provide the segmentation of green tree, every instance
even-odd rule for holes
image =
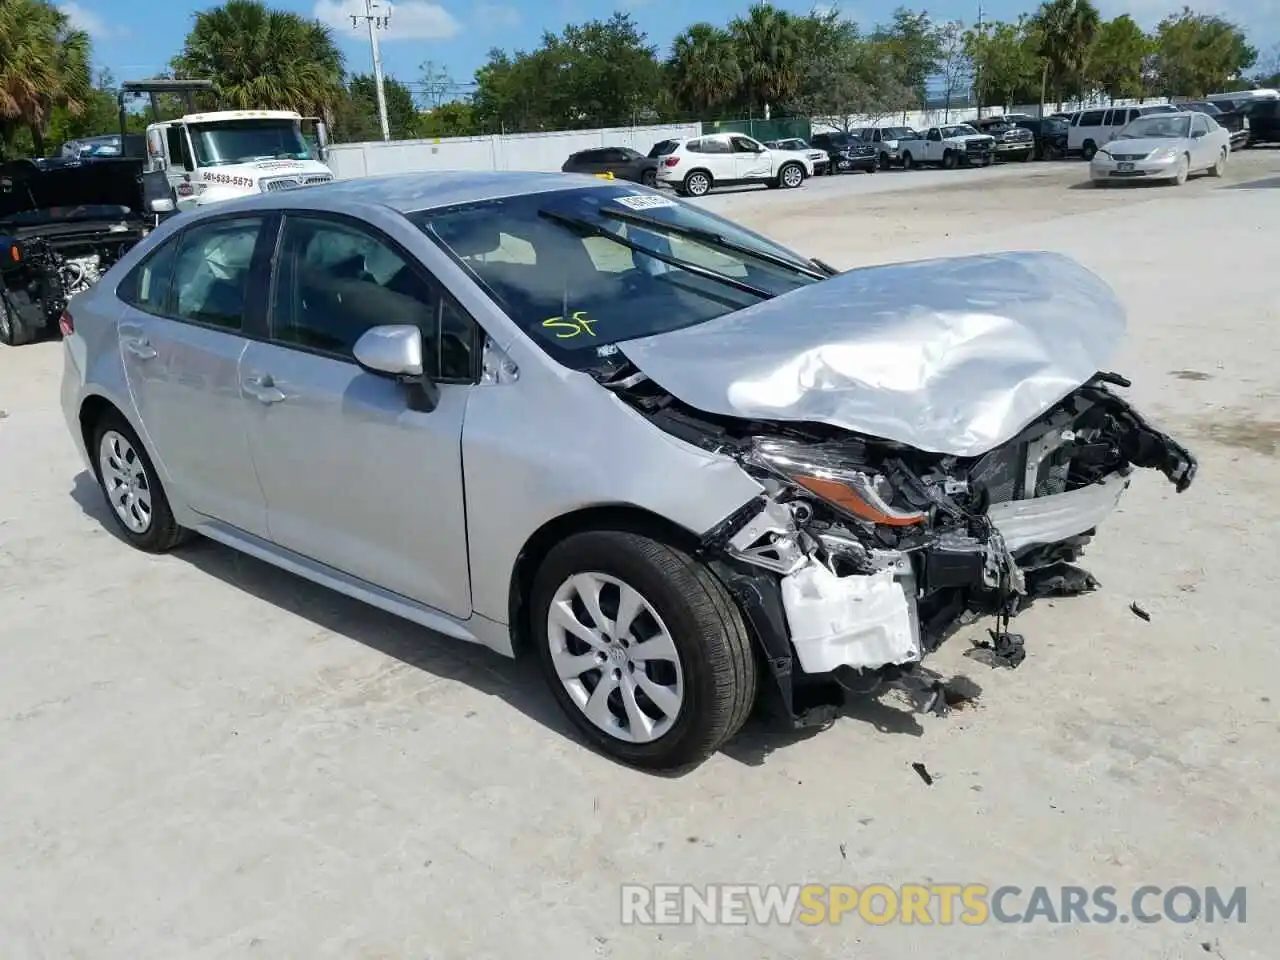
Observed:
[[[46,0],[0,0],[0,141],[17,146],[16,133],[24,128],[30,139],[30,149],[41,156],[54,110],[60,108],[73,116],[83,113],[91,92],[90,47],[88,34],[72,28],[66,15]]]
[[[654,49],[628,14],[616,13],[607,20],[567,26],[560,36],[545,32],[540,48],[529,52],[518,51],[510,55],[499,49],[490,50],[488,61],[476,72],[473,100],[477,122],[485,130],[502,131],[571,129],[595,126],[627,125],[656,117],[663,73]]]
[[[740,99],[743,77],[736,44],[727,31],[706,23],[696,23],[675,37],[671,53],[666,63],[667,80],[677,106],[696,115],[709,111]]]
[[[384,95],[386,103],[389,131],[392,139],[411,139],[421,135],[420,117],[413,95],[406,85],[392,77],[384,76]],[[372,139],[381,139],[381,133],[378,112],[375,77],[368,74],[358,74],[351,77],[347,85],[347,93],[352,107],[371,120],[375,135]]]
[[[912,92],[912,106],[923,110],[927,102],[927,81],[935,72],[943,48],[938,29],[926,11],[916,12],[900,7],[894,11],[891,24],[878,26],[872,35],[872,39],[882,43],[889,56],[889,64],[898,82]]]
[[[815,11],[795,21],[799,41],[800,79],[797,93],[786,105],[788,112],[808,116],[826,125],[846,131],[866,117],[877,119],[908,108],[911,100],[910,92],[897,80],[888,63],[888,54],[883,44],[860,36],[857,25],[843,17],[838,10],[832,8],[825,11]]]
[[[756,3],[749,8],[745,17],[735,18],[728,27],[736,47],[743,77],[743,92],[747,105],[754,113],[779,104],[791,97],[798,91],[800,79],[800,39],[795,16],[768,3]]]
[[[1030,27],[1038,38],[1038,55],[1042,58],[1041,101],[1047,100],[1050,92],[1054,102],[1061,102],[1065,96],[1080,96],[1084,91],[1089,58],[1100,24],[1100,17],[1097,10],[1089,0],[1046,0],[1031,18]]]
[[[972,77],[972,62],[967,53],[965,42],[965,31],[961,22],[952,20],[938,26],[939,55],[937,66],[943,85],[945,119],[949,120],[949,112],[953,105],[970,84]]]
[[[343,59],[327,26],[291,12],[273,9],[258,0],[229,0],[222,6],[196,13],[194,27],[187,36],[182,52],[172,61],[176,77],[212,80],[217,105],[238,109],[288,109],[328,115],[342,95]]]
[[[1035,39],[1029,34],[1026,17],[1020,17],[1016,23],[990,22],[966,32],[964,39],[966,52],[973,64],[975,95],[983,105],[999,104],[1006,107],[1035,100],[1040,96],[1040,64],[1035,47]]]
[[[458,87],[447,70],[428,60],[421,64],[419,68],[420,74],[418,84],[422,101],[428,109],[435,109],[452,100],[452,93]]]
[[[1197,13],[1185,7],[1181,13],[1167,17],[1159,24],[1155,32],[1153,66],[1156,87],[1163,95],[1196,97],[1221,90],[1256,62],[1258,52],[1248,42],[1238,26],[1220,17]]]
[[[476,135],[479,131],[472,105],[464,101],[452,101],[442,103],[422,115],[421,124],[421,135],[428,138],[469,136]]]
[[[1130,15],[1124,14],[1102,24],[1097,33],[1089,62],[1088,75],[1090,80],[1112,100],[1139,97],[1144,94],[1143,66],[1152,50],[1151,41]]]

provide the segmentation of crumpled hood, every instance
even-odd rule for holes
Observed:
[[[752,419],[821,423],[943,454],[976,457],[1008,440],[1108,364],[1126,329],[1124,310],[1109,286],[1078,262],[1056,253],[1012,252],[921,261],[856,269],[698,325],[621,343],[622,353],[647,376],[682,402],[708,413]]]

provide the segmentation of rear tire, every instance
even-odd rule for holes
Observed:
[[[573,535],[552,549],[536,574],[531,595],[531,625],[545,677],[557,701],[578,730],[598,749],[625,763],[649,769],[673,769],[697,764],[715,752],[741,728],[755,702],[758,682],[757,664],[743,617],[725,587],[706,566],[672,546],[634,533],[594,531]],[[635,614],[628,629],[615,628],[625,590]],[[654,644],[652,657],[635,656],[647,644]],[[606,697],[593,700],[601,684],[608,684]]]
[[[113,410],[104,414],[93,427],[89,453],[95,474],[116,527],[124,538],[136,548],[151,553],[166,553],[188,538],[189,532],[177,524],[166,495],[153,464],[135,432],[122,415]]]
[[[712,189],[713,182],[710,174],[701,170],[695,170],[686,176],[684,183],[684,190],[690,197],[703,197]]]
[[[1224,175],[1228,159],[1228,150],[1224,148],[1221,152],[1216,162],[1209,170],[1209,175],[1216,178],[1220,178]]]
[[[656,171],[652,170],[644,170],[641,175],[641,181],[642,185],[652,188],[656,188],[657,178]]]

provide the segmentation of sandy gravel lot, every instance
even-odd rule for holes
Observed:
[[[1142,475],[1085,560],[1104,587],[1090,596],[1040,605],[1017,621],[1030,653],[1018,671],[993,670],[965,656],[965,635],[943,647],[934,668],[968,676],[983,689],[975,704],[946,718],[914,716],[891,698],[859,706],[829,730],[802,738],[751,727],[722,753],[685,778],[658,778],[623,769],[587,751],[569,732],[531,666],[461,647],[207,542],[158,559],[130,551],[105,526],[99,495],[75,456],[58,408],[59,344],[0,351],[0,949],[3,960],[34,958],[691,958],[905,958],[930,953],[961,959],[1273,958],[1280,925],[1278,648],[1273,639],[1280,519],[1280,336],[1280,151],[1246,151],[1225,178],[1174,189],[1078,190],[1083,164],[821,179],[798,190],[719,194],[702,202],[841,266],[992,249],[1054,249],[1076,256],[1113,283],[1131,310],[1130,338],[1114,367],[1134,379],[1133,397],[1201,456],[1199,480],[1181,497],[1158,477]],[[695,882],[955,883],[1116,886],[1121,901],[1141,885],[1248,887],[1247,923],[889,926],[621,927],[619,883]]]

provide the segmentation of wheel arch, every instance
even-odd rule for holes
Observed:
[[[516,556],[509,582],[508,613],[512,646],[517,655],[528,642],[529,634],[528,606],[534,579],[548,553],[558,544],[573,535],[591,531],[609,531],[642,535],[692,553],[699,548],[701,539],[696,533],[650,510],[628,503],[604,503],[576,509],[546,521],[526,539]]]
[[[682,180],[682,184],[687,184],[690,178],[696,174],[700,173],[706,176],[711,186],[715,186],[716,180],[709,168],[702,166],[696,166],[689,170],[684,176]]]
[[[96,476],[97,470],[96,455],[92,447],[94,428],[105,414],[114,414],[122,418],[130,427],[138,438],[160,477],[161,482],[167,486],[171,480],[161,459],[157,456],[149,437],[142,425],[121,405],[105,394],[91,391],[81,398],[77,414],[77,419],[84,450],[91,469]]]

